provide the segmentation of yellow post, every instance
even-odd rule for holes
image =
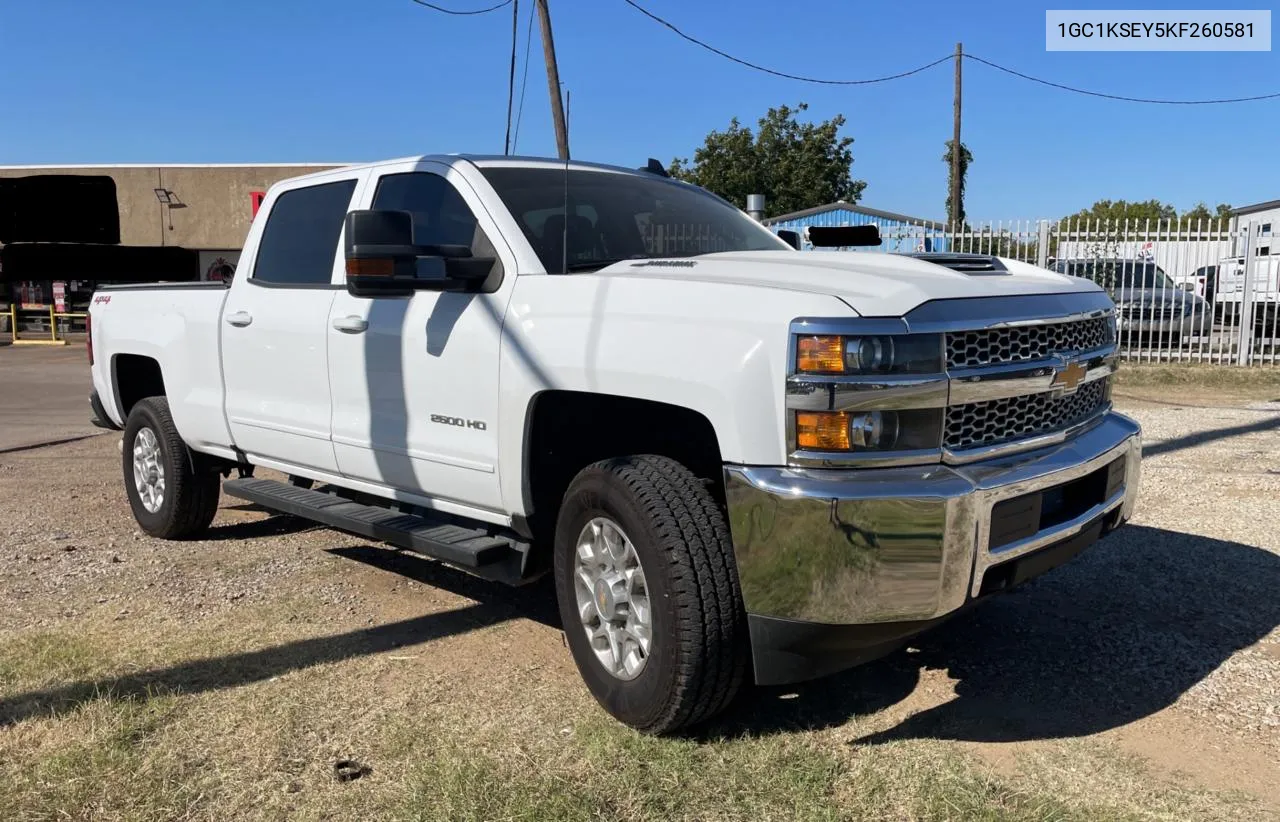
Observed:
[[[16,328],[17,322],[16,307],[17,303],[11,303],[10,308],[10,324],[11,342],[16,342],[17,338],[17,332]]]
[[[55,309],[50,307],[51,339],[18,339],[16,330],[17,320],[16,306],[12,306],[10,311],[12,328],[12,341],[14,345],[29,346],[62,346],[67,344],[67,339],[58,339],[56,331]]]

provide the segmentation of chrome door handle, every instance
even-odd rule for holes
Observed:
[[[253,318],[251,314],[245,311],[238,311],[231,314],[227,315],[226,320],[230,325],[238,327],[245,327],[251,324]]]
[[[368,321],[358,316],[350,315],[345,317],[337,318],[332,321],[332,325],[334,329],[345,333],[361,333],[367,330],[368,326]]]

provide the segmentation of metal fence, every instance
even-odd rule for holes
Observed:
[[[1116,223],[1096,220],[994,222],[945,231],[931,241],[932,250],[992,254],[1091,279],[1106,288],[1116,302],[1120,349],[1125,360],[1144,362],[1196,362],[1280,367],[1280,233],[1273,234],[1270,220],[1234,223],[1227,220],[1166,220]],[[885,236],[884,249],[904,248],[904,236]]]

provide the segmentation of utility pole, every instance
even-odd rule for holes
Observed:
[[[560,90],[560,84],[547,0],[536,0],[539,17],[546,68],[559,158],[563,160],[569,160],[569,150],[567,129]]]
[[[955,59],[954,110],[953,137],[951,151],[951,183],[950,190],[951,214],[954,230],[960,230],[961,202],[960,185],[961,149],[961,108],[962,86],[962,44],[958,42],[956,46]]]

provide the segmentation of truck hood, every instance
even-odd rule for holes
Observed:
[[[1184,307],[1196,311],[1202,310],[1207,304],[1205,300],[1197,295],[1178,289],[1169,288],[1165,289],[1124,287],[1113,291],[1111,295],[1114,302],[1120,307],[1138,307],[1171,305]]]
[[[601,269],[601,275],[665,278],[684,281],[719,282],[828,295],[839,298],[862,316],[901,316],[927,301],[942,299],[1099,291],[1099,287],[1090,281],[1053,272],[1013,260],[1002,259],[1007,271],[965,273],[923,260],[889,253],[816,251],[803,252],[781,251],[723,252],[678,259],[627,260]]]

